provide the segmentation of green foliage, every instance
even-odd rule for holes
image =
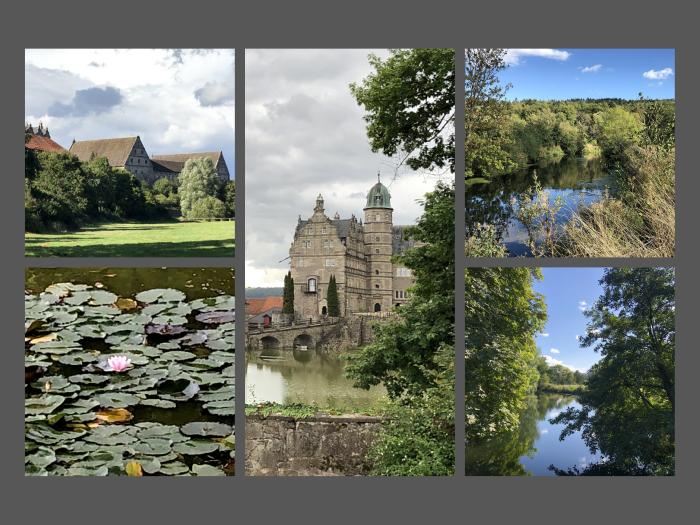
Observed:
[[[403,265],[411,269],[415,279],[410,298],[402,307],[400,317],[395,320],[376,326],[375,341],[352,357],[347,369],[350,377],[355,380],[357,386],[364,388],[383,383],[392,399],[397,399],[407,393],[422,392],[425,388],[434,386],[434,378],[426,372],[437,365],[433,358],[442,344],[453,345],[454,331],[454,195],[452,188],[440,182],[433,192],[426,195],[423,214],[408,234],[415,240],[426,244],[413,248],[400,258]]]
[[[595,121],[597,130],[596,137],[598,143],[601,147],[603,154],[606,158],[615,160],[620,158],[626,148],[631,145],[636,143],[643,128],[642,124],[637,114],[629,111],[621,106],[615,106],[595,115]]]
[[[294,314],[294,282],[290,271],[284,276],[283,300],[283,304],[282,313],[292,315]]]
[[[432,378],[433,386],[427,388],[422,392],[411,393],[392,405],[385,415],[386,421],[370,454],[373,465],[373,474],[392,476],[445,476],[452,475],[454,471],[454,355],[452,345],[443,344],[433,357],[435,362],[425,369],[425,373]]]
[[[327,291],[327,300],[328,316],[333,317],[339,317],[340,313],[337,286],[335,276],[331,274]]]
[[[413,49],[409,50],[391,50],[391,54],[385,61],[373,55],[369,55],[369,61],[374,71],[359,84],[351,84],[350,89],[357,102],[365,108],[366,131],[373,151],[380,151],[389,156],[402,155],[401,162],[415,170],[448,167],[454,171],[454,133],[450,128],[454,115],[455,94],[454,53],[453,49]]]
[[[202,219],[221,218],[225,217],[225,204],[217,198],[212,196],[205,196],[194,201],[190,210],[189,211],[187,218],[194,219]]]
[[[467,49],[465,55],[465,175],[467,179],[474,177],[483,177],[487,178],[493,174],[511,170],[516,166],[507,150],[509,140],[507,124],[507,105],[503,100],[507,87],[500,86],[497,74],[506,67],[504,58],[506,51],[502,49]]]
[[[180,197],[180,206],[183,217],[188,218],[192,218],[192,213],[196,202],[207,197],[215,197],[219,188],[219,181],[216,170],[212,161],[208,158],[192,158],[187,160],[183,169],[179,175],[179,181],[178,190]],[[208,206],[215,206],[212,201],[208,201]]]
[[[60,223],[70,226],[74,226],[85,217],[89,209],[88,192],[88,181],[80,161],[75,157],[67,153],[42,153],[38,154],[39,164],[39,170],[31,184],[31,192],[36,200],[41,221],[45,224]]]
[[[580,344],[584,347],[593,347],[603,358],[590,369],[586,390],[580,397],[581,409],[568,409],[553,421],[566,424],[561,438],[579,430],[591,451],[600,451],[607,459],[604,465],[606,472],[633,475],[672,475],[675,470],[675,430],[674,420],[675,398],[675,283],[674,270],[669,268],[610,268],[600,282],[604,288],[603,294],[586,314],[589,319],[587,331]],[[597,473],[600,466],[594,466],[590,472]]]
[[[533,185],[526,190],[518,199],[519,204],[514,216],[521,222],[527,233],[527,240],[530,251],[534,256],[554,255],[557,247],[557,216],[563,205],[563,198],[559,195],[554,201],[550,201],[549,192],[541,188],[535,171],[533,175]]]
[[[465,410],[467,426],[466,431],[467,440],[476,442],[485,440],[501,432],[513,430],[518,425],[520,413],[525,406],[527,395],[535,390],[538,378],[535,334],[543,328],[546,317],[545,305],[541,296],[532,290],[532,277],[539,277],[538,271],[525,268],[471,268],[465,271],[465,335],[466,339],[465,360],[466,386]]]
[[[163,177],[154,182],[152,188],[155,193],[165,196],[170,196],[171,194],[176,193],[176,186],[169,178]]]
[[[221,193],[223,193],[221,200],[225,203],[225,216],[231,218],[235,217],[235,181],[229,179],[222,187]]]

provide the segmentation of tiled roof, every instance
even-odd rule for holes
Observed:
[[[276,308],[282,308],[283,304],[283,296],[267,296],[269,297],[250,298],[246,300],[246,314],[249,316],[254,316]]]
[[[91,160],[92,156],[106,158],[110,166],[116,167],[125,165],[129,155],[139,137],[125,137],[123,138],[77,141],[72,144],[70,148],[70,152],[77,156],[81,161],[86,162]]]
[[[210,158],[215,167],[221,155],[221,152],[201,152],[199,153],[189,153],[160,155],[154,155],[150,157],[153,163],[162,165],[168,170],[175,172],[181,172],[186,161],[192,158]]]
[[[31,135],[29,141],[25,143],[25,148],[33,150],[52,152],[65,152],[66,150],[61,146],[50,138],[45,136],[35,135]]]

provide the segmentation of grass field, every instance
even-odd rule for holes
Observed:
[[[211,222],[173,222],[156,223],[114,223],[86,226],[75,232],[55,233],[25,233],[25,251],[27,256],[36,257],[134,257],[151,256],[208,257],[234,256],[235,223],[231,221]]]

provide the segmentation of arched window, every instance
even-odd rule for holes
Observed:
[[[311,294],[316,292],[317,284],[316,278],[311,277],[313,278],[309,278],[307,282],[308,290]]]
[[[327,308],[328,307],[324,306],[322,308],[322,315],[325,316],[327,315],[328,311],[327,312]]]
[[[379,275],[379,271],[377,268],[375,271],[376,276],[377,275]]]
[[[374,312],[380,312],[381,310],[381,305],[379,303],[375,303],[374,308]]]

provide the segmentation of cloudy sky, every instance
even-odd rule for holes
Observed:
[[[234,50],[117,50],[113,49],[79,50],[31,50],[25,50],[25,120],[35,125],[40,121],[48,126],[53,139],[68,149],[73,139],[80,140],[121,137],[139,135],[149,155],[184,152],[223,150],[230,173],[234,173]]]
[[[376,182],[378,170],[391,193],[395,224],[413,224],[422,212],[416,201],[433,188],[439,178],[452,179],[452,175],[417,173],[402,167],[394,177],[396,160],[372,153],[366,136],[362,110],[351,95],[348,87],[351,82],[359,82],[371,71],[367,61],[368,50],[246,50],[246,286],[281,286],[289,261],[278,262],[287,257],[299,213],[304,220],[312,214],[318,192],[324,195],[326,214],[332,217],[337,211],[342,218],[349,218],[352,212],[361,219],[367,191]],[[381,57],[389,54],[385,51],[373,51]]]
[[[675,98],[675,49],[547,49],[509,49],[506,56],[508,67],[499,76],[503,84],[512,83],[512,88],[506,93],[509,99],[523,99],[528,98],[549,100],[554,99],[585,98],[614,98],[637,99],[639,91],[649,98]]]
[[[604,268],[542,268],[543,279],[534,283],[534,290],[544,295],[548,315],[546,326],[536,339],[540,352],[550,364],[561,364],[571,369],[585,372],[602,357],[590,348],[580,348],[579,338],[585,334],[588,320],[583,313],[594,304],[603,292],[599,282],[604,272]]]

